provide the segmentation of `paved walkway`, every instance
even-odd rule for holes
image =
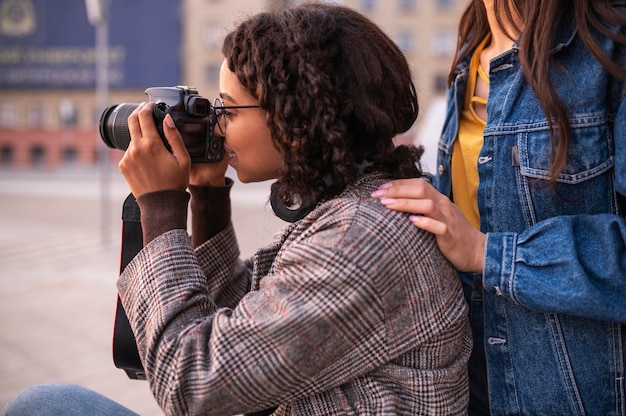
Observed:
[[[115,280],[119,270],[119,246],[121,205],[128,191],[123,180],[115,170],[104,175],[95,171],[30,172],[0,171],[0,408],[20,389],[32,384],[54,381],[76,383],[95,390],[146,416],[162,415],[145,381],[130,380],[123,371],[115,368],[111,356],[111,339],[116,298]],[[233,190],[233,219],[243,255],[250,255],[285,224],[274,216],[266,202],[269,191],[269,183],[248,185],[236,184]]]

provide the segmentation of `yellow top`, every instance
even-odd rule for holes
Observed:
[[[477,167],[478,157],[483,144],[483,133],[486,121],[480,118],[474,107],[474,103],[486,104],[486,100],[475,95],[477,77],[479,76],[484,83],[489,86],[489,79],[480,66],[480,55],[483,49],[490,39],[489,34],[477,48],[470,61],[465,98],[459,122],[458,137],[454,144],[451,163],[452,181],[452,193],[454,201],[469,222],[476,228],[480,229],[480,219],[477,201],[477,191],[479,180]]]

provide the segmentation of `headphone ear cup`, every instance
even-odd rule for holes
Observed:
[[[315,206],[315,201],[309,200],[302,201],[300,204],[293,208],[287,207],[280,197],[280,189],[282,185],[279,180],[271,185],[270,204],[275,214],[281,219],[287,222],[292,223],[304,218],[308,213],[312,211]]]

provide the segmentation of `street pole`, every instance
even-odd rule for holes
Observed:
[[[95,68],[96,100],[97,104],[96,109],[98,115],[102,114],[106,108],[109,100],[108,55],[108,0],[85,0],[89,20],[95,28]],[[104,246],[109,245],[110,227],[110,170],[108,156],[108,150],[102,141],[98,136],[98,162],[100,173],[100,189],[101,241]]]

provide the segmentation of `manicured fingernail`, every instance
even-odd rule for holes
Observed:
[[[380,189],[375,191],[370,195],[374,198],[378,198],[384,195],[385,194],[384,190],[380,190]]]
[[[386,182],[388,183],[383,183],[385,184],[380,185],[378,189],[384,189],[388,188],[392,186],[392,183],[390,182]]]
[[[396,203],[396,199],[392,198],[384,198],[379,201],[384,205],[392,205]]]
[[[172,128],[174,127],[174,123],[172,118],[170,114],[167,114],[164,120],[165,123],[167,124],[168,128]]]

